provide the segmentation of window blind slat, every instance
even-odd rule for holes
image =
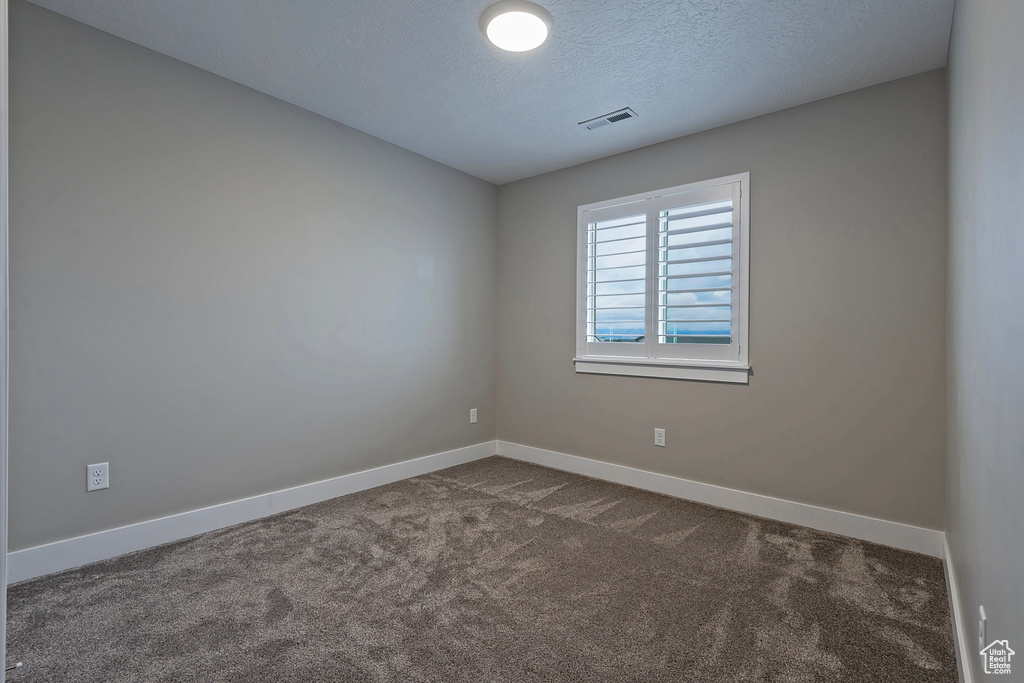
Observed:
[[[686,279],[704,277],[708,277],[731,276],[732,272],[730,269],[725,271],[689,273],[683,274],[670,274],[660,275],[661,278],[676,279]]]
[[[594,244],[594,255],[599,256],[614,254],[630,253],[644,250],[646,246],[644,238],[633,238],[624,240],[618,240],[610,242],[602,242]]]
[[[644,264],[639,266],[596,270],[593,271],[596,278],[596,282],[601,283],[636,280],[640,276],[644,275],[645,268]]]
[[[666,265],[686,264],[729,259],[730,257],[725,257],[717,255],[712,256],[708,256],[684,259],[666,260],[659,260],[659,264]]]
[[[595,283],[599,286],[612,285],[618,286],[622,286],[633,283],[645,283],[647,278],[637,278],[635,279],[631,279],[615,280]]]
[[[595,244],[600,245],[608,245],[623,241],[634,240],[642,240],[646,237],[642,234],[640,235],[632,235],[621,237],[617,237],[609,239],[601,239],[595,240]]]
[[[701,275],[682,277],[663,277],[659,278],[659,289],[665,291],[685,289],[694,289],[712,287],[731,287],[731,273],[726,275],[708,276]]]
[[[618,281],[613,281],[597,283],[589,283],[588,291],[588,295],[637,294],[642,294],[645,290],[646,280],[622,280]]]
[[[670,235],[678,235],[732,227],[731,211],[720,220],[710,224],[691,227],[673,228],[669,228],[663,231],[663,234]],[[668,225],[677,221],[669,220]]]
[[[671,248],[688,247],[692,245],[710,241],[728,239],[731,243],[732,233],[732,227],[722,228],[717,227],[713,229],[671,234],[663,233],[662,242],[661,246]]]
[[[645,224],[647,218],[642,215],[634,215],[625,217],[606,220],[600,220],[591,224],[591,230],[599,230],[616,228],[636,224]]]
[[[731,291],[732,287],[711,287],[709,288],[677,289],[664,289],[659,291],[672,294],[685,293],[697,293],[706,292],[727,291]]]
[[[716,239],[703,242],[689,243],[684,244],[664,245],[659,248],[661,249],[677,250],[690,249],[719,245],[729,244],[733,243],[731,238],[726,239]]]
[[[670,318],[659,318],[659,322],[684,323],[726,323],[731,322],[731,318],[708,318],[692,319]]]
[[[594,241],[597,243],[633,237],[646,237],[646,223],[642,223],[597,230],[594,234]]]
[[[642,251],[623,254],[615,254],[595,257],[596,260],[594,266],[596,269],[605,270],[612,268],[618,268],[644,265],[646,261],[646,251]]]
[[[694,293],[690,292],[659,292],[659,306],[669,306],[676,307],[691,304],[728,305],[732,304],[731,290],[723,291],[699,292]]]
[[[659,277],[675,277],[704,276],[723,273],[722,272],[732,273],[732,259],[714,259],[700,262],[678,264],[664,262],[659,265]]]
[[[644,237],[629,236],[631,237],[626,237],[595,242],[595,247],[607,249],[615,249],[621,246],[620,243],[626,242],[634,244],[646,241]],[[629,250],[633,251],[637,249],[630,247]]]
[[[709,246],[683,247],[659,247],[659,262],[674,261],[679,261],[694,258],[731,258],[733,250],[733,246],[731,241]]]

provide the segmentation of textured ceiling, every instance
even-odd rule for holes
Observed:
[[[555,18],[552,38],[534,53],[503,53],[489,44],[478,29],[479,15],[493,0],[33,0],[37,4],[302,107],[494,183],[507,182],[935,68],[945,66],[954,0],[541,0]],[[635,109],[639,118],[589,132],[576,123],[627,106]]]

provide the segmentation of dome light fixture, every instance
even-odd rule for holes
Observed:
[[[503,50],[514,52],[523,52],[535,49],[545,42],[549,35],[552,27],[552,16],[545,8],[527,0],[504,0],[489,7],[482,15],[480,21],[481,30],[494,45]]]

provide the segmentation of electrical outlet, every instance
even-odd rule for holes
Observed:
[[[978,647],[979,653],[984,650],[987,645],[987,617],[985,611],[984,606],[979,606],[978,638]]]
[[[87,492],[109,488],[109,463],[105,462],[103,463],[87,465]]]
[[[477,423],[477,410],[477,408],[470,409],[470,423],[473,424]]]
[[[666,430],[659,428],[655,428],[655,446],[662,447],[666,447]]]

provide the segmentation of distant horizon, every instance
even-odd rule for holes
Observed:
[[[665,339],[659,343],[691,343],[714,344],[730,344],[732,340],[729,329],[714,333],[701,333],[693,334],[677,333],[658,336]],[[633,336],[629,333],[616,332],[612,334],[604,333],[595,333],[595,341],[603,343],[637,343],[645,341],[646,337],[643,333]]]
[[[658,335],[668,338],[676,338],[676,341],[667,341],[662,343],[731,343],[731,323],[720,324],[698,323],[694,324],[674,323],[668,322],[668,329],[664,335]],[[634,342],[643,341],[647,335],[642,323],[625,326],[621,323],[610,322],[595,323],[594,334],[598,341],[605,342]],[[685,338],[685,342],[678,339]]]

